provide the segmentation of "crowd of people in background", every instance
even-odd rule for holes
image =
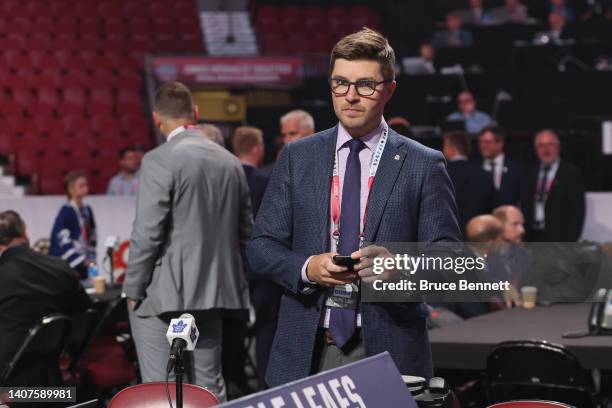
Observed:
[[[488,5],[486,0],[470,0],[468,8],[451,10],[445,14],[444,19],[430,35],[425,35],[420,40],[418,56],[408,58],[412,62],[405,72],[409,74],[433,74],[441,71],[444,67],[437,65],[436,57],[437,51],[442,48],[469,48],[478,45],[472,30],[478,27],[512,25],[530,25],[540,28],[533,32],[531,41],[519,40],[516,44],[524,45],[530,42],[533,46],[574,44],[581,37],[573,25],[598,21],[612,21],[612,3],[606,0],[584,2],[583,7],[578,10],[568,0],[549,0],[546,15],[530,16],[528,7],[519,0],[505,0],[503,6]],[[605,70],[609,69],[610,54],[604,46],[594,64],[595,69]],[[591,34],[587,41],[597,38],[597,34]],[[582,67],[591,65],[587,60]],[[579,59],[573,59],[575,63],[580,64]]]
[[[444,30],[436,31],[433,36],[431,42],[435,47],[471,47],[474,43],[474,39],[467,26],[493,25],[500,24],[522,24],[535,23],[535,19],[529,16],[528,9],[520,0],[505,0],[503,6],[497,7],[487,7],[484,0],[469,0],[469,8],[449,11],[446,15]],[[607,2],[589,2],[589,6],[579,16],[566,0],[550,0],[547,20],[548,28],[546,32],[536,34],[534,41],[546,34],[551,42],[556,43],[567,37],[564,31],[568,23],[576,21],[585,21],[597,17],[612,19],[612,5]]]

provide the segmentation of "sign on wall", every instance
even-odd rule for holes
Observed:
[[[194,86],[259,87],[271,87],[288,89],[302,85],[303,79],[303,60],[298,57],[182,57],[156,57],[151,60],[152,71],[157,79],[162,82],[173,81],[179,81]]]

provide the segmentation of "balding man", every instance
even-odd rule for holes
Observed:
[[[279,155],[284,146],[289,143],[310,135],[314,134],[315,130],[315,125],[313,117],[307,112],[301,109],[297,109],[288,112],[280,117],[280,136],[275,139],[274,145],[276,151],[275,155]],[[275,161],[262,167],[258,172],[260,174],[269,179],[275,164]]]
[[[504,205],[497,208],[493,211],[492,215],[502,222],[503,228],[502,236],[503,240],[510,243],[519,244],[523,241],[523,237],[525,233],[524,224],[524,216],[520,209],[511,205]]]
[[[293,110],[280,117],[281,133],[283,145],[285,145],[290,142],[312,134],[315,132],[315,126],[313,117],[307,112],[303,110],[297,109],[298,110]]]
[[[466,224],[466,252],[473,257],[484,257],[488,262],[488,257],[498,249],[501,238],[503,227],[500,221],[491,215],[481,215],[473,218]],[[474,297],[472,301],[448,302],[433,305],[445,308],[464,319],[470,318],[485,314],[497,309],[490,304],[487,300],[473,294]],[[478,276],[470,271],[468,271],[462,276],[470,281],[479,281],[483,278]],[[487,264],[487,272],[486,277],[489,278],[489,267]],[[462,296],[467,297],[471,294],[467,293]]]
[[[487,270],[488,280],[493,282],[501,280],[508,280],[511,284],[510,289],[499,294],[499,298],[491,298],[487,306],[490,311],[504,309],[504,303],[506,307],[510,307],[514,304],[520,304],[520,296],[515,288],[521,271],[513,271],[513,269],[525,261],[524,257],[520,257],[514,262],[503,243],[504,225],[499,219],[492,215],[487,214],[475,217],[466,225],[466,235],[469,247],[476,253],[487,258]],[[478,309],[475,305],[472,309]]]
[[[539,162],[528,174],[522,200],[523,212],[525,216],[527,235],[527,241],[544,242],[574,242],[580,238],[584,222],[585,212],[585,195],[583,179],[578,169],[573,165],[561,159],[560,154],[561,145],[558,136],[553,130],[546,129],[537,133],[534,145]]]
[[[522,244],[525,231],[524,226],[524,218],[520,209],[514,206],[508,205],[504,205],[495,209],[492,214],[496,218],[503,224],[502,240],[504,241],[500,249],[489,261],[494,266],[493,269],[501,274],[494,278],[508,280],[516,287],[520,286],[521,279],[528,270],[531,262],[531,256]]]
[[[466,224],[466,239],[470,246],[475,249],[481,255],[487,255],[491,253],[496,249],[496,245],[501,242],[503,233],[503,225],[501,221],[492,215],[485,214],[474,217]]]

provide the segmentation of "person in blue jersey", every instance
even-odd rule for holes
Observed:
[[[64,185],[68,202],[62,206],[53,224],[49,254],[63,259],[74,269],[78,272],[81,278],[86,278],[88,265],[96,260],[96,226],[92,208],[84,204],[83,200],[88,194],[88,184],[86,174],[81,171],[72,171],[65,176]]]

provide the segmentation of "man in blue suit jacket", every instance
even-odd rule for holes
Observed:
[[[428,377],[432,376],[431,354],[426,328],[427,309],[423,303],[365,303],[357,297],[353,308],[334,307],[330,304],[347,284],[357,284],[359,279],[371,277],[371,263],[358,248],[360,236],[367,242],[457,242],[461,240],[452,188],[442,155],[390,130],[383,118],[384,107],[396,88],[394,77],[395,55],[386,39],[375,31],[364,29],[340,40],[332,52],[330,84],[334,109],[340,123],[335,127],[289,144],[284,149],[275,167],[259,212],[253,237],[248,249],[248,256],[253,270],[284,287],[277,330],[269,360],[266,378],[269,385],[274,386],[308,376],[313,373],[385,351],[389,352],[402,373]],[[361,259],[352,272],[332,262],[336,252]]]

